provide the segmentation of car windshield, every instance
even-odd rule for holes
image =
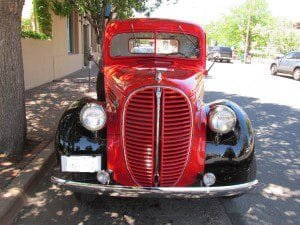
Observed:
[[[220,47],[220,51],[223,52],[232,52],[231,48],[227,47]]]
[[[184,58],[189,58],[193,59],[198,57],[198,39],[194,36],[186,34],[176,33],[157,33],[155,38],[155,33],[136,32],[138,33],[126,33],[118,34],[114,36],[111,43],[110,54],[113,57],[119,57],[142,56],[168,56]]]

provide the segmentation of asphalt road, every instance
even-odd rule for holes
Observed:
[[[176,199],[147,199],[125,198],[109,198],[97,197],[92,205],[84,205],[78,202],[70,191],[64,191],[48,182],[51,172],[44,177],[29,197],[29,203],[20,211],[13,225],[35,225],[40,224],[47,225],[52,224],[65,225],[74,224],[78,225],[105,224],[281,224],[300,224],[300,115],[300,83],[289,78],[280,76],[270,76],[268,70],[268,65],[245,65],[236,63],[232,64],[219,63],[210,71],[210,76],[206,81],[206,90],[205,101],[209,102],[218,99],[229,99],[241,105],[249,115],[253,123],[256,133],[256,153],[257,157],[259,186],[256,190],[237,199],[231,200],[209,199],[192,200]]]

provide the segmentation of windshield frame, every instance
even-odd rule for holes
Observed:
[[[112,42],[115,36],[122,34],[132,34],[132,32],[130,31],[126,31],[115,33],[114,34],[110,39],[109,48],[109,57],[113,59],[123,59],[138,58],[136,57],[143,58],[163,58],[170,59],[187,60],[191,60],[193,61],[201,59],[201,52],[202,54],[201,47],[201,42],[200,38],[195,35],[188,32],[184,32],[180,31],[181,32],[171,31],[150,31],[144,30],[146,31],[140,30],[134,32],[134,36],[140,33],[153,33],[154,45],[154,52],[152,53],[130,53],[130,50],[129,41],[136,38],[139,39],[153,39],[151,38],[142,38],[132,37],[128,39],[128,53],[132,54],[133,55],[115,56],[111,55]],[[156,49],[157,51],[156,45],[157,39],[157,35],[161,33],[178,34],[185,36],[187,35],[191,36],[196,39],[197,46],[196,50],[198,54],[195,58],[179,56],[170,55],[166,54],[157,54]],[[176,39],[178,42],[178,52],[180,52],[180,40]],[[187,42],[189,41],[188,39]]]

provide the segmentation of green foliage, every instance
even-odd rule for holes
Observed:
[[[215,40],[218,44],[223,45],[230,46],[234,46],[240,55],[244,50],[248,25],[249,17],[250,15],[249,43],[249,47],[248,51],[251,51],[251,49],[261,50],[266,46],[269,39],[269,33],[270,27],[273,23],[273,19],[269,10],[268,11],[268,6],[265,0],[248,0],[243,4],[237,7],[232,9],[229,15],[225,15],[221,20],[214,22],[206,26],[207,38],[208,41]]]
[[[52,37],[52,23],[51,10],[53,10],[55,14],[62,16],[67,16],[71,14],[73,7],[67,0],[62,2],[58,0],[33,0],[33,21],[35,25],[35,29],[39,31],[34,31],[34,28],[32,26],[32,19],[27,19],[22,21],[22,38],[29,38],[40,39],[44,40]]]
[[[71,1],[63,1],[63,2],[56,0],[50,0],[52,4],[51,3],[51,7],[55,14],[61,16],[68,16],[72,13],[73,7],[73,5],[69,2]]]
[[[273,29],[272,30],[270,34],[270,40],[267,47],[269,55],[274,55],[277,53],[285,54],[291,51],[297,50],[300,46],[300,36],[296,34],[296,33],[292,27],[292,23],[284,20],[279,20],[274,23],[274,24],[271,28]]]
[[[32,23],[31,19],[22,19],[22,21],[21,25],[22,31],[24,31],[33,30]]]
[[[33,0],[33,2],[35,18],[37,18],[39,29],[40,32],[48,36],[51,36],[52,32],[52,21],[50,9],[51,3],[51,1],[47,0]]]
[[[32,30],[22,30],[21,33],[22,38],[29,38],[41,40],[47,40],[51,39],[51,36],[47,36],[46,34],[36,32]]]
[[[117,13],[117,18],[120,19],[124,19],[129,18],[133,16],[134,10],[138,12],[142,12],[150,11],[154,10],[150,8],[154,7],[153,6],[146,3],[149,1],[145,0],[138,1],[134,0],[129,0],[121,1],[117,0],[113,0],[111,1],[114,7],[114,12]],[[156,1],[156,3],[159,2],[158,7],[161,3],[161,1]]]
[[[22,27],[21,36],[24,38],[30,38],[44,40],[51,39],[52,33],[52,23],[50,7],[50,1],[46,0],[33,0],[33,14],[31,19],[23,19],[22,22]]]

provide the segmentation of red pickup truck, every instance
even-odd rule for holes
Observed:
[[[61,173],[51,178],[52,182],[75,192],[82,200],[84,195],[79,193],[108,195],[113,196],[135,196],[192,197],[190,198],[225,196],[236,197],[250,190],[257,184],[256,175],[256,164],[254,150],[254,133],[250,120],[245,112],[236,104],[227,100],[218,100],[208,103],[203,102],[205,76],[206,72],[206,35],[201,27],[184,22],[162,19],[129,19],[110,22],[106,28],[103,45],[103,67],[98,76],[97,99],[84,98],[71,104],[62,117],[58,127],[55,144],[56,151]]]

